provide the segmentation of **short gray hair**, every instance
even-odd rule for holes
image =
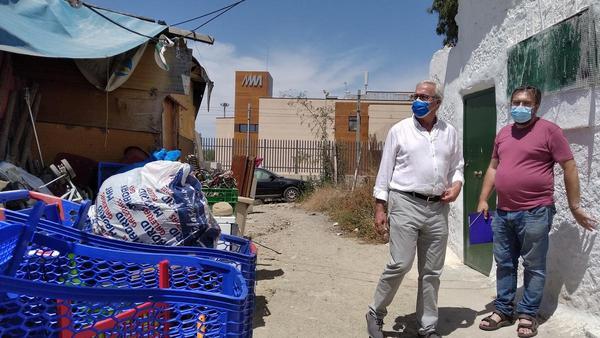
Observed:
[[[439,101],[443,100],[443,89],[442,87],[437,81],[433,80],[423,80],[418,83],[417,86],[424,84],[426,84],[433,85],[435,89],[435,96],[441,100]]]

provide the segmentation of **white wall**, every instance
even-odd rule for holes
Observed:
[[[600,0],[515,0],[509,1],[487,0],[459,0],[459,12],[456,18],[459,28],[459,43],[447,53],[447,67],[445,52],[441,51],[435,54],[431,63],[431,76],[445,79],[445,98],[439,114],[455,126],[461,135],[463,131],[463,96],[490,87],[496,87],[497,130],[509,123],[507,88],[507,49],[520,41],[572,15],[591,4],[600,6]],[[600,311],[600,247],[595,234],[586,233],[576,224],[567,207],[562,173],[557,165],[555,197],[558,211],[550,234],[551,245],[548,257],[548,277],[542,312],[548,314],[555,310],[558,302],[579,311],[597,315]],[[541,116],[558,124],[563,128],[570,143],[579,169],[583,207],[600,218],[600,91],[590,89],[584,89],[543,96],[540,112]],[[462,197],[453,206],[451,212],[449,245],[452,250],[462,257],[463,251]]]
[[[232,117],[217,117],[215,120],[216,132],[215,137],[218,138],[233,138],[234,136],[234,118]]]
[[[369,119],[369,135],[376,137],[377,141],[384,142],[386,139],[389,129],[400,120],[407,118],[412,116],[411,103],[408,102],[401,104],[386,105],[382,104],[370,104],[368,109]]]
[[[311,129],[311,125],[315,123],[308,117],[306,111],[301,105],[294,104],[295,98],[260,98],[259,105],[259,139],[294,140],[318,140],[316,132]],[[335,113],[335,100],[315,99],[308,99],[313,108],[326,107],[331,107],[331,116],[332,120],[328,129],[329,140],[333,140],[334,136],[333,131],[333,121]]]

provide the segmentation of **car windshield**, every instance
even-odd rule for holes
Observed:
[[[263,169],[257,169],[255,172],[255,177],[260,180],[267,180],[272,176],[277,178],[279,176],[267,170]]]

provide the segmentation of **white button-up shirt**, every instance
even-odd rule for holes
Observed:
[[[458,134],[454,127],[438,118],[430,133],[421,126],[414,116],[400,121],[391,128],[386,139],[378,173],[374,188],[374,198],[387,201],[389,190],[397,190],[409,192],[415,192],[429,196],[440,195],[456,181],[464,182],[463,173],[464,162],[461,149],[459,145]]]

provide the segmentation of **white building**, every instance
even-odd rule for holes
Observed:
[[[545,88],[539,115],[561,126],[571,145],[579,171],[583,207],[598,219],[600,214],[600,92],[594,87],[598,84],[599,64],[594,58],[600,47],[599,33],[594,30],[600,22],[600,0],[519,0],[509,1],[487,0],[459,0],[459,12],[456,18],[459,29],[459,38],[456,47],[443,49],[434,54],[430,68],[430,76],[444,83],[445,98],[439,114],[454,125],[463,136],[466,163],[465,174],[467,181],[461,197],[453,206],[451,213],[449,246],[468,264],[483,272],[493,272],[490,245],[469,246],[466,234],[465,210],[474,211],[482,178],[488,165],[494,134],[510,122],[509,93],[520,80]],[[555,194],[557,212],[550,235],[551,244],[547,262],[548,275],[541,315],[550,315],[560,306],[577,314],[577,319],[600,314],[600,247],[595,234],[587,232],[577,225],[569,211],[566,198],[562,170],[556,165]],[[588,330],[589,336],[596,337],[598,326]]]

